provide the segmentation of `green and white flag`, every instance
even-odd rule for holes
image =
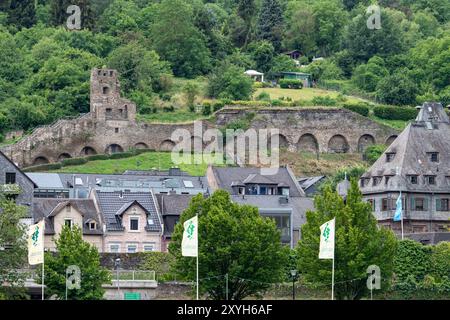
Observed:
[[[198,217],[196,216],[184,222],[184,229],[182,243],[182,256],[197,257],[198,253]]]
[[[334,218],[320,226],[320,244],[319,259],[334,259],[335,239],[335,218]]]
[[[39,264],[44,263],[44,232],[45,224],[43,218],[39,223],[29,226],[28,235],[28,263],[31,265],[35,265]]]

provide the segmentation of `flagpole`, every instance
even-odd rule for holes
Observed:
[[[403,241],[404,239],[404,235],[403,220],[403,209],[402,207],[401,218],[401,237]],[[400,199],[401,197],[401,190],[400,192]],[[406,203],[406,197],[405,199],[405,205]],[[406,208],[406,205],[405,206]]]
[[[403,220],[403,214],[402,212],[401,219],[401,237],[403,241],[404,239],[404,235]]]
[[[44,300],[44,261],[42,264],[42,286],[41,290],[42,298],[40,299]]]
[[[333,256],[332,263],[332,293],[331,300],[334,300],[334,282],[335,260]]]
[[[199,299],[199,254],[198,237],[198,213],[196,214],[197,218],[197,248],[196,265],[196,278],[197,282],[196,289],[196,297],[198,301]]]

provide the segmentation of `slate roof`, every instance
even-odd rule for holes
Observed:
[[[213,172],[219,188],[226,190],[232,194],[232,185],[235,185],[248,179],[253,183],[263,178],[268,179],[261,183],[265,184],[265,181],[271,181],[276,184],[282,183],[290,187],[290,197],[302,197],[306,195],[298,183],[295,177],[288,167],[280,167],[276,175],[269,175],[265,176],[261,175],[261,168],[239,167],[212,167]]]
[[[102,235],[100,216],[94,204],[94,201],[90,199],[58,199],[37,198],[33,199],[32,210],[34,224],[44,218],[46,223],[45,234],[51,235],[55,234],[53,219],[57,214],[69,204],[72,206],[83,215],[83,234],[90,235]],[[90,230],[87,222],[91,220],[95,220],[97,223],[97,230]]]
[[[306,190],[317,183],[319,183],[325,176],[321,175],[323,176],[306,177],[302,177],[298,178],[298,181],[303,190],[307,191]]]
[[[163,218],[164,228],[164,237],[169,240],[176,224],[184,210],[189,206],[190,202],[194,195],[167,194],[157,194],[155,196],[157,200],[160,211]]]
[[[66,188],[62,183],[59,174],[55,173],[33,173],[29,172],[31,173],[25,173],[27,176],[37,184],[38,188],[55,188],[59,189]]]
[[[96,195],[101,212],[103,215],[107,230],[110,231],[123,231],[124,228],[121,222],[121,218],[116,214],[128,205],[136,200],[149,214],[149,218],[153,220],[154,224],[151,225],[147,223],[146,229],[147,231],[158,232],[162,230],[158,213],[157,205],[154,201],[152,192],[130,192],[126,191],[122,192],[116,191],[112,192],[96,191]]]
[[[294,230],[300,230],[301,225],[303,225],[306,221],[306,214],[305,214],[307,210],[314,210],[314,204],[313,199],[305,197],[289,197],[288,203],[282,204],[278,201],[281,196],[277,195],[266,195],[262,196],[254,195],[246,195],[243,197],[240,195],[232,195],[231,197],[234,202],[241,204],[245,204],[252,205],[257,207],[261,213],[267,213],[266,210],[275,211],[279,209],[283,210],[290,209],[292,213],[292,224]]]
[[[32,184],[34,188],[36,188],[38,187],[36,183],[16,165],[12,160],[8,157],[0,150],[0,157],[4,158],[7,161],[14,167],[15,167],[16,171],[22,175]]]
[[[446,176],[448,176],[450,171],[450,121],[441,104],[437,103],[425,103],[422,107],[415,121],[409,124],[387,149],[384,153],[362,177],[369,178],[376,176],[382,177],[387,176],[391,176],[386,186],[384,178],[379,184],[373,187],[372,179],[361,188],[363,194],[391,191],[428,192],[437,192],[450,193],[450,185]],[[425,182],[425,175],[436,175],[436,185],[431,185]],[[428,152],[439,152],[439,162],[431,162]],[[417,184],[411,184],[410,180],[407,176],[413,174],[419,175]],[[391,161],[387,162],[386,153],[396,153]]]

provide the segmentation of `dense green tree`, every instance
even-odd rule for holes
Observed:
[[[327,56],[339,49],[343,28],[347,21],[347,15],[340,1],[332,0],[324,0],[318,2],[313,5],[313,11],[315,22],[315,29],[314,31],[317,45],[320,55]]]
[[[345,202],[338,194],[329,187],[326,187],[322,194],[314,199],[316,211],[310,211],[306,212],[307,222],[302,227],[302,238],[298,245],[298,261],[301,274],[307,282],[317,285],[329,284],[331,280],[331,260],[318,260],[320,233],[320,226],[327,221],[336,218],[335,250],[335,291],[337,299],[361,299],[368,291],[366,284],[367,278],[366,270],[371,265],[378,265],[382,271],[383,279],[389,279],[392,272],[392,262],[394,257],[396,245],[396,239],[392,231],[384,228],[379,228],[376,220],[372,213],[371,205],[363,200],[355,178],[353,179]],[[382,280],[382,285],[387,283]]]
[[[312,8],[305,6],[300,2],[299,5],[291,8],[288,22],[286,23],[287,27],[284,39],[284,47],[291,49],[297,49],[308,55],[313,55],[317,53],[316,32],[317,29],[316,24],[316,20]]]
[[[81,276],[80,289],[76,289],[68,290],[68,300],[102,300],[105,291],[101,285],[110,283],[111,276],[107,270],[100,266],[100,257],[98,251],[94,246],[83,240],[82,235],[82,230],[76,226],[72,228],[64,226],[57,240],[55,240],[57,253],[45,252],[45,283],[47,287],[46,292],[49,296],[56,295],[58,299],[65,299],[66,287],[66,271],[68,267],[73,265],[78,267],[81,272]]]
[[[76,5],[80,8],[81,16],[81,28],[93,29],[96,25],[97,17],[92,9],[91,1],[87,0],[50,0],[50,8],[52,16],[52,21],[53,25],[58,26],[66,26],[67,20],[71,13],[67,13],[67,8],[71,5]]]
[[[275,53],[274,47],[272,46],[271,42],[267,41],[258,41],[250,44],[248,48],[253,60],[256,64],[256,68],[261,72],[266,72],[270,70]]]
[[[416,102],[416,97],[419,91],[417,84],[412,80],[408,74],[407,70],[400,70],[395,73],[384,78],[379,81],[376,90],[376,96],[381,102],[394,105],[414,105]]]
[[[229,300],[241,300],[248,296],[259,294],[268,288],[268,283],[275,283],[282,278],[287,255],[281,244],[280,235],[273,220],[261,217],[257,208],[247,205],[240,205],[232,201],[229,194],[223,190],[214,192],[210,198],[203,198],[202,194],[194,197],[190,205],[184,212],[175,228],[168,251],[176,257],[175,271],[191,279],[195,279],[195,259],[181,256],[181,244],[184,222],[198,214],[199,224],[198,236],[199,240],[199,264],[200,292],[205,293],[212,299],[226,299],[226,293],[224,282],[224,276],[228,274],[229,282],[228,286]]]
[[[173,72],[176,76],[193,77],[201,74],[205,74],[210,68],[210,52],[206,46],[203,34],[195,27],[193,19],[193,11],[189,4],[183,0],[164,0],[154,8],[157,13],[158,19],[151,27],[151,33],[154,47],[161,57],[171,63]]]
[[[399,53],[404,49],[403,36],[399,25],[395,21],[391,11],[381,10],[381,19],[382,29],[371,29],[367,28],[367,19],[369,18],[369,14],[365,13],[360,13],[352,19],[348,25],[345,40],[346,47],[354,60],[364,62],[374,55],[378,55],[382,57]]]
[[[280,0],[263,0],[261,6],[258,18],[257,31],[257,35],[260,40],[266,40],[272,43],[275,51],[279,52],[281,49],[281,44],[283,33],[284,26],[283,9],[279,1]]]
[[[35,0],[9,0],[5,2],[8,3],[9,1],[9,8],[7,8],[8,20],[6,21],[10,24],[14,25],[19,28],[29,28],[33,26],[36,22]]]
[[[101,31],[106,32],[112,35],[117,35],[128,32],[134,32],[138,30],[138,14],[139,10],[133,1],[123,0],[114,0],[103,12],[99,20],[99,27]]]
[[[195,101],[196,97],[200,92],[200,89],[197,83],[193,81],[190,81],[186,83],[186,84],[183,88],[183,92],[185,95],[187,103],[187,105],[189,108],[193,108],[194,106]]]
[[[367,147],[364,151],[363,156],[365,160],[371,164],[375,163],[376,160],[383,154],[386,149],[386,145],[378,144],[374,144],[376,145],[371,145]]]
[[[19,221],[26,216],[26,207],[15,204],[13,200],[7,200],[2,190],[0,190],[0,283],[4,284],[7,283],[11,285],[10,287],[0,286],[0,296],[11,299],[17,294],[23,286],[26,275],[18,271],[26,266],[27,260],[26,227]]]
[[[219,98],[224,98],[238,100],[249,100],[253,92],[253,81],[251,78],[244,74],[244,69],[241,68],[228,63],[223,63],[215,68],[208,77],[208,81],[207,92],[210,97]]]
[[[138,89],[147,92],[157,92],[161,91],[161,86],[160,81],[163,74],[170,74],[171,72],[168,62],[161,61],[159,56],[154,50],[148,50],[140,44],[135,42],[131,42],[114,50],[108,58],[108,67],[118,70],[121,80],[121,87],[126,93]]]
[[[374,55],[366,64],[362,64],[357,67],[354,71],[353,80],[357,87],[368,92],[372,92],[376,89],[378,82],[389,74],[389,72],[385,66],[384,60],[380,57]]]
[[[237,14],[242,20],[244,24],[244,32],[243,30],[244,37],[244,41],[243,46],[245,47],[250,41],[251,34],[254,30],[253,31],[254,26],[255,14],[257,8],[255,0],[239,0],[237,8]]]

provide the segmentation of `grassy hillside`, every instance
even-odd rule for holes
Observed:
[[[126,170],[135,170],[168,169],[175,165],[171,158],[171,153],[167,152],[148,152],[130,158],[92,161],[82,165],[67,166],[51,172],[78,173],[86,173],[115,174],[122,173]],[[297,176],[330,175],[336,173],[339,169],[354,166],[367,166],[366,162],[362,160],[360,154],[320,154],[318,161],[316,154],[310,153],[300,153],[284,151],[281,153],[280,164],[285,165],[289,165],[294,171]],[[203,176],[206,172],[208,163],[213,163],[212,158],[206,160],[201,164],[181,164],[179,167],[190,174],[196,176]],[[222,164],[213,164],[216,165],[224,165]]]

